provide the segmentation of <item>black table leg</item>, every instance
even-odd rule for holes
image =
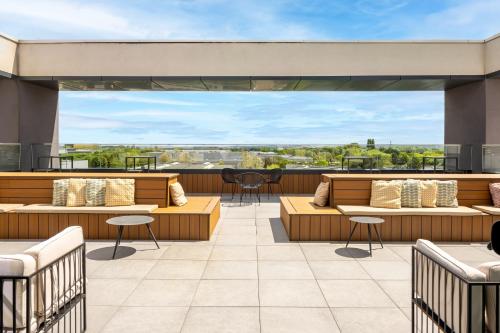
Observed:
[[[372,256],[372,251],[371,234],[371,225],[369,224],[367,224],[368,230],[368,234],[369,248],[370,256]]]
[[[147,230],[148,228],[150,238],[154,241],[158,249],[160,249],[160,248],[154,235],[151,228],[150,224],[148,224],[150,223],[146,224]]]
[[[118,228],[117,237],[113,254],[112,259],[114,259],[116,254],[117,249],[121,241],[122,236],[123,232],[124,226],[118,226]]]
[[[359,223],[354,222],[354,226],[352,230],[351,231],[349,238],[347,242],[346,246],[347,248],[352,238],[352,236],[358,224]]]
[[[383,249],[383,244],[379,233],[377,229],[376,225],[373,226],[374,228],[380,243],[380,244]]]

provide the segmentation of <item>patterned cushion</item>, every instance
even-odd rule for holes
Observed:
[[[435,180],[425,180],[420,182],[422,191],[422,207],[431,207],[429,208],[438,207],[436,206],[437,198],[437,185]]]
[[[86,179],[77,179],[73,178],[69,179],[68,192],[66,206],[71,207],[81,206],[85,206],[86,202],[85,197]]]
[[[103,179],[86,179],[86,206],[103,206],[105,203],[105,199],[106,181]]]
[[[401,206],[404,207],[414,208],[418,208],[422,207],[422,192],[420,182],[421,181],[409,179],[402,182],[402,186],[401,199]]]
[[[374,207],[385,208],[401,208],[401,199],[402,181],[387,181],[373,180],[372,182],[370,206]]]
[[[106,179],[105,204],[105,206],[127,206],[135,204],[134,200],[135,192],[135,179]]]
[[[323,207],[327,204],[329,196],[329,187],[330,183],[328,182],[321,182],[318,186],[316,191],[314,197],[313,203],[318,206]]]
[[[500,208],[500,183],[490,183],[489,186],[490,191],[494,207]]]
[[[456,180],[448,180],[446,181],[436,181],[437,185],[437,196],[436,205],[439,207],[458,207],[457,195],[458,191],[457,182]]]
[[[57,206],[66,206],[68,189],[69,181],[69,179],[59,179],[53,181],[53,190],[52,205]]]
[[[186,205],[188,201],[186,197],[183,189],[181,184],[177,182],[170,185],[170,192],[173,203],[177,206],[181,206]]]

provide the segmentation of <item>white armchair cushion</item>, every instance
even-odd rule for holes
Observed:
[[[36,262],[32,256],[20,254],[18,255],[4,255],[0,256],[0,276],[28,276],[34,273],[36,269]],[[21,329],[26,328],[27,315],[26,306],[27,297],[26,296],[27,285],[26,281],[18,281],[16,284],[16,312],[15,316],[16,320],[16,329]],[[13,301],[14,299],[12,281],[5,280],[2,291],[3,303],[3,321],[5,329],[13,328],[13,322],[14,318],[13,311]],[[36,325],[36,321],[33,310],[33,295],[30,309],[31,323]]]
[[[63,262],[56,266],[53,266],[42,274],[36,280],[37,286],[38,300],[36,309],[39,316],[43,316],[44,312],[48,316],[57,311],[59,307],[81,292],[81,286],[77,283],[81,278],[81,273],[82,258],[77,255],[71,255]],[[82,228],[78,226],[73,226],[67,228],[49,239],[32,247],[24,252],[24,253],[33,257],[36,262],[36,271],[55,261],[84,243]]]
[[[496,311],[497,307],[496,300],[496,294],[495,287],[491,286],[492,287],[487,287],[486,298],[486,322],[491,333],[500,333],[496,331],[496,321],[499,317]],[[485,274],[487,281],[492,282],[500,282],[500,261],[495,262],[489,262],[481,264],[478,268],[481,272]]]
[[[466,332],[468,323],[467,318],[468,301],[469,297],[467,294],[467,284],[459,282],[462,280],[449,274],[444,274],[443,270],[440,275],[436,266],[433,273],[432,263],[422,262],[417,262],[418,268],[418,276],[419,282],[416,287],[417,294],[435,313],[439,313],[444,320],[446,315],[449,327],[453,326],[456,331]],[[459,261],[429,241],[418,239],[416,246],[418,250],[454,274],[470,282],[482,282],[486,281],[486,276],[482,272]],[[482,287],[472,287],[470,296],[471,308],[471,332],[481,332],[482,328],[483,313],[482,302],[483,296],[482,291]],[[463,301],[460,306],[460,299]],[[453,322],[450,321],[453,316]]]

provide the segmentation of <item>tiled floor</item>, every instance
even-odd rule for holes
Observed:
[[[383,250],[376,246],[372,257],[368,257],[366,243],[355,243],[346,250],[343,243],[303,243],[289,242],[279,219],[279,206],[276,197],[259,205],[231,203],[227,200],[223,203],[222,216],[213,238],[206,242],[161,242],[161,250],[148,242],[124,242],[118,253],[119,260],[110,260],[113,242],[91,242],[87,243],[88,261],[88,314],[89,332],[180,332],[187,333],[262,332],[269,333],[346,332],[410,332],[410,276],[411,244],[386,243]],[[498,259],[481,244],[442,244],[443,248],[459,259],[471,264]],[[30,246],[29,242],[1,242],[0,253],[18,252]]]

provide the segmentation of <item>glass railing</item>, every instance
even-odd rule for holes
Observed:
[[[488,144],[482,146],[482,158],[483,172],[488,173],[500,173],[500,144]]]
[[[13,155],[17,160],[16,168],[19,169],[19,160],[29,164],[31,170],[103,169],[137,171],[157,170],[202,169],[206,170],[227,168],[246,169],[270,169],[277,168],[297,170],[329,170],[343,172],[360,170],[375,171],[398,171],[459,172],[471,170],[471,158],[472,154],[470,145],[380,145],[371,144],[293,145],[142,145],[120,144],[107,145],[101,144],[66,144],[56,147],[48,143],[37,143],[21,149],[17,148],[17,154],[2,154],[0,163],[11,164],[12,157],[3,157]]]
[[[21,145],[17,143],[0,143],[0,171],[16,171],[21,169]]]

